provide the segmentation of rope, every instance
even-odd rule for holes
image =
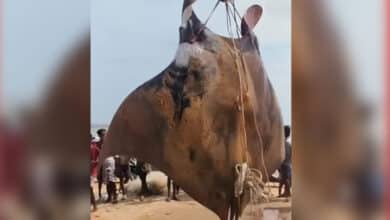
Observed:
[[[234,49],[234,55],[236,59],[236,65],[238,70],[239,76],[241,102],[240,103],[243,109],[243,102],[242,85],[241,87],[242,81],[241,70],[243,69],[245,76],[246,94],[248,91],[248,83],[247,78],[248,74],[248,69],[245,61],[241,53],[237,48],[234,39],[233,40],[234,37],[232,33],[230,28],[231,26],[231,20],[230,16],[233,16],[235,22],[237,34],[238,38],[240,35],[238,31],[240,27],[236,18],[237,16],[241,18],[241,17],[235,5],[235,1],[233,0],[231,2],[233,10],[231,11],[227,3],[226,4],[227,11],[228,29],[229,33],[232,38],[233,45]],[[261,132],[257,122],[257,117],[255,111],[252,111],[253,115],[256,131],[259,143],[259,150],[263,150],[262,145],[263,147]],[[266,176],[266,180],[269,181],[269,175],[265,165],[264,155],[264,151],[261,152],[261,157],[262,165],[264,169]],[[252,108],[254,109],[254,106],[252,102],[249,102]],[[244,128],[245,138],[246,136],[246,131]],[[240,59],[238,63],[237,61],[238,57]],[[247,143],[245,143],[246,149],[247,147]],[[244,111],[243,110],[243,115],[245,115]],[[243,120],[245,120],[245,117],[243,117]]]
[[[243,20],[235,4],[235,0],[225,1],[226,12],[227,20],[226,18],[227,30],[232,40],[233,50],[229,45],[228,47],[235,60],[235,64],[237,69],[239,82],[239,102],[238,109],[241,113],[241,118],[243,131],[241,139],[243,143],[242,143],[246,153],[244,156],[244,161],[248,162],[248,148],[245,116],[244,95],[244,89],[245,91],[245,95],[248,96],[249,87],[248,86],[248,70],[247,65],[241,52],[237,47],[234,34],[232,28],[232,24],[235,24],[237,38],[241,37],[240,29],[241,29],[238,19]],[[263,176],[260,170],[252,168],[246,168],[246,163],[242,164],[238,164],[235,168],[237,177],[235,184],[235,196],[237,200],[238,209],[240,206],[240,196],[243,192],[244,189],[248,189],[250,193],[250,202],[253,204],[257,203],[260,199],[268,199],[267,195],[263,193],[266,185],[263,181]],[[261,157],[261,164],[264,169],[267,181],[269,181],[269,175],[265,165],[263,144],[261,135],[261,131],[257,123],[257,117],[255,111],[253,111],[253,115],[259,146]],[[220,0],[218,0],[204,23],[204,27],[200,29],[198,34],[202,32],[206,27],[207,24],[215,12],[217,7],[219,6]],[[230,219],[239,219],[237,210],[233,210],[230,206],[228,214]],[[250,106],[254,109],[253,103],[249,101]],[[229,2],[231,6],[230,8]]]
[[[238,72],[239,84],[239,108],[238,108],[241,113],[241,119],[242,123],[243,135],[242,139],[246,154],[245,155],[245,161],[249,160],[248,159],[248,155],[247,140],[246,126],[245,115],[245,110],[243,98],[242,83],[242,75],[240,70],[239,69],[238,58],[237,60],[238,55],[238,51],[237,47],[235,43],[234,35],[231,29],[231,23],[232,23],[230,15],[229,5],[226,1],[225,7],[226,5],[227,25],[227,30],[231,38],[233,47],[234,48],[233,53],[235,60],[235,64],[237,68]],[[239,195],[235,194],[235,197],[237,202],[236,206],[237,210],[230,210],[231,216],[232,214],[231,219],[234,219],[239,218],[238,215],[239,210],[241,201],[240,200],[240,199],[242,192]],[[236,182],[235,187],[239,187],[236,185],[241,185],[242,188],[246,181],[246,175],[248,174],[245,174],[245,179],[241,179],[242,173],[238,175],[238,179],[236,176]],[[250,190],[250,194],[252,194],[252,190]],[[238,180],[239,184],[236,184]],[[243,172],[243,169],[240,171]]]
[[[241,113],[241,117],[243,129],[243,145],[245,148],[245,152],[248,152],[247,135],[246,129],[245,110],[244,102],[243,98],[242,71],[240,71],[240,66],[238,62],[239,52],[235,42],[234,35],[231,29],[231,21],[229,7],[228,3],[226,3],[227,21],[227,28],[232,41],[233,47],[234,48],[233,53],[235,60],[235,64],[237,68],[238,72],[239,84],[239,110]],[[248,159],[247,154],[245,157],[245,161],[249,160]]]
[[[266,180],[269,181],[269,175],[265,165],[264,154],[264,148],[262,148],[263,144],[262,142],[261,131],[258,125],[257,121],[257,117],[255,111],[253,111],[254,124],[255,124],[257,136],[258,136],[259,144],[259,149],[263,149],[263,151],[261,153],[262,159],[261,157],[262,165],[263,166],[266,176]],[[232,1],[232,6],[235,13],[241,20],[243,19],[240,14],[235,4],[235,1]],[[241,60],[241,64],[243,64],[244,69],[244,73],[248,74],[247,73],[247,66],[245,60],[244,60],[242,55],[240,56]],[[240,27],[236,19],[236,28],[238,31]],[[253,103],[251,102],[249,102],[252,108],[254,109]],[[235,16],[234,16],[235,18],[237,17]]]
[[[204,26],[206,26],[208,22],[211,18],[215,11],[218,6],[219,6],[220,0],[217,0],[215,5],[213,9],[212,10],[204,23]]]
[[[243,91],[243,77],[245,84],[245,92],[248,96],[248,69],[245,61],[243,56],[240,51],[237,47],[234,37],[233,31],[231,30],[232,20],[232,16],[236,28],[236,32],[238,39],[241,35],[239,31],[240,29],[239,22],[237,21],[237,17],[242,19],[235,5],[234,0],[231,0],[232,10],[229,6],[228,2],[224,5],[226,6],[227,22],[227,30],[232,40],[233,49],[232,53],[235,59],[235,64],[237,68],[240,88],[239,92],[239,109],[241,112],[241,116],[243,129],[243,133],[244,147],[246,151],[246,156],[245,161],[249,160],[248,159],[248,148],[246,126],[245,113]],[[261,171],[257,170],[258,169],[249,168],[245,175],[245,181],[244,179],[245,188],[249,189],[250,195],[250,203],[254,204],[258,202],[262,199],[268,200],[268,196],[264,192],[266,185],[263,181],[263,177]],[[267,183],[269,180],[269,175],[267,169],[265,165],[263,144],[261,135],[261,131],[258,125],[257,121],[257,117],[255,111],[252,111],[255,125],[256,132],[259,144],[259,149],[261,156],[261,165],[263,166],[266,177]],[[236,196],[238,203],[240,203],[240,197]],[[254,110],[253,103],[249,101],[249,103]],[[266,193],[269,194],[269,189]]]
[[[203,27],[199,30],[198,34],[200,34],[205,29],[207,24],[211,18],[213,14],[214,14],[218,6],[219,6],[220,0],[217,0],[215,5],[209,14],[207,18],[204,23]]]

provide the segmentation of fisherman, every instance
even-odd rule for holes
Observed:
[[[167,182],[168,194],[167,199],[168,203],[171,199],[171,188],[173,189],[172,192],[172,199],[178,201],[179,199],[178,200],[177,196],[180,190],[180,188],[172,179],[168,177]]]
[[[284,126],[285,142],[285,159],[279,169],[280,176],[279,189],[279,197],[290,197],[291,195],[291,189],[290,191],[291,185],[291,169],[292,171],[291,164],[291,144],[287,141],[290,136],[291,130],[290,126]],[[284,185],[284,191],[282,195],[282,189]]]
[[[98,165],[100,150],[97,146],[95,141],[94,143],[93,138],[94,140],[92,133],[90,136],[91,140],[90,149],[91,167],[91,171],[90,176],[91,174],[90,185],[91,203],[93,207],[93,211],[96,211],[97,209],[96,201],[95,196],[93,190],[93,184],[96,180],[97,177]]]
[[[95,142],[92,135],[91,136],[90,152],[91,166],[91,175],[94,179],[95,178],[97,177],[98,169],[98,165],[99,159],[100,149],[97,144],[97,142]]]
[[[124,201],[127,197],[127,191],[125,186],[131,178],[130,171],[130,165],[128,161],[126,161],[126,157],[122,156],[116,156],[115,158],[114,156],[115,162],[115,169],[114,173],[117,178],[119,179],[120,187],[120,191],[122,191],[122,198]]]
[[[117,155],[113,157],[112,156],[105,159],[101,170],[102,174],[103,181],[106,185],[106,189],[108,196],[106,203],[113,202],[113,203],[117,203],[117,193],[115,181],[116,179],[114,172],[115,172],[115,158],[120,157]]]
[[[99,148],[100,149],[101,149],[103,144],[106,132],[106,129],[102,128],[97,131],[97,132],[99,139],[97,143],[97,145]]]
[[[141,191],[139,194],[141,197],[142,200],[143,196],[147,196],[151,194],[147,184],[146,178],[148,174],[151,170],[151,165],[143,161],[137,160],[136,165],[131,167],[132,172],[138,176],[140,176],[139,177],[141,181]]]
[[[102,128],[101,128],[97,130],[97,134],[99,139],[96,141],[94,140],[93,142],[99,150],[99,153],[102,148],[106,132],[106,129]],[[103,199],[102,198],[101,193],[101,191],[103,180],[103,173],[102,168],[101,166],[97,176],[98,182],[98,188],[99,200]],[[99,159],[99,154],[98,157]]]
[[[92,211],[96,211],[97,210],[97,206],[95,196],[93,190],[92,182],[91,180],[90,191],[90,201],[93,209],[92,210]]]

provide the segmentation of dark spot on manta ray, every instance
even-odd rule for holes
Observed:
[[[189,157],[191,162],[194,162],[196,158],[196,151],[194,149],[190,149],[189,153]]]
[[[186,97],[185,96],[184,91],[184,87],[186,80],[188,76],[187,71],[187,69],[181,68],[171,68],[167,70],[167,78],[169,78],[165,80],[165,84],[168,88],[170,91],[170,93],[175,105],[174,110],[174,118],[176,122],[180,121],[185,108],[190,106],[190,102],[188,98]]]
[[[189,75],[192,74],[196,81],[201,80],[201,73],[197,71],[190,71],[185,67],[177,67],[173,65],[167,70],[165,85],[169,89],[170,93],[175,105],[174,108],[174,113],[173,117],[176,122],[180,122],[182,118],[185,109],[191,106],[191,101],[188,93],[185,92],[185,87],[188,82]],[[203,93],[200,93],[196,96],[202,97]]]
[[[201,80],[201,73],[198,71],[193,71],[193,73],[194,79],[198,81]]]

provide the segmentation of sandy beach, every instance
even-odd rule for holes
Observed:
[[[178,197],[180,201],[166,201],[166,189],[164,189],[162,194],[150,197],[144,198],[143,201],[135,194],[136,188],[138,188],[140,183],[136,181],[132,181],[127,185],[128,191],[128,198],[122,200],[122,195],[119,196],[119,201],[117,204],[107,203],[98,203],[98,210],[94,212],[91,212],[91,220],[219,220],[215,214],[195,201],[184,192],[181,190]],[[277,198],[277,188],[274,184],[268,188],[271,190],[271,195],[269,201],[255,207],[248,207],[245,212],[242,220],[258,219],[262,217],[253,217],[254,210],[260,210],[259,207],[263,208],[264,219],[269,220],[291,220],[291,199],[281,198]],[[161,185],[164,184],[164,179],[159,178]],[[97,188],[95,184],[94,189],[97,196]],[[103,197],[104,195],[104,187],[103,185]],[[155,182],[157,178],[153,178]],[[258,212],[255,216],[259,216]]]

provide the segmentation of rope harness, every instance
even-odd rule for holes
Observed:
[[[236,45],[235,38],[241,38],[239,20],[243,20],[238,11],[234,0],[225,2],[227,21],[227,29],[232,42],[233,48],[229,50],[233,54],[238,75],[239,83],[239,104],[238,109],[241,113],[241,123],[243,131],[242,136],[244,152],[246,152],[245,158],[245,162],[241,164],[237,164],[235,167],[235,198],[230,207],[229,215],[231,220],[238,220],[243,210],[240,210],[241,206],[241,198],[244,192],[244,189],[248,189],[250,194],[250,203],[253,204],[257,203],[261,199],[268,199],[268,196],[264,192],[265,184],[263,181],[263,176],[260,170],[252,168],[248,168],[248,164],[249,153],[248,149],[245,114],[244,95],[245,95],[246,100],[254,110],[254,106],[249,97],[248,74],[248,69],[243,55]],[[268,182],[269,176],[265,165],[262,139],[260,129],[257,123],[257,117],[255,111],[252,111],[258,140],[258,148],[260,151],[262,165]],[[259,217],[257,213],[252,205],[252,212],[255,217]],[[234,33],[231,27],[233,22],[236,30],[236,37]]]
[[[252,109],[256,106],[249,100],[248,72],[248,68],[242,53],[235,43],[235,38],[239,39],[241,36],[240,31],[241,29],[239,21],[243,19],[240,15],[235,4],[235,0],[228,0],[224,1],[226,12],[226,22],[227,28],[233,47],[232,47],[226,43],[230,53],[233,56],[238,75],[239,87],[239,94],[237,98],[237,109],[240,113],[242,133],[241,139],[243,148],[243,152],[245,152],[243,163],[234,165],[234,176],[235,180],[234,185],[234,198],[231,202],[228,214],[228,219],[233,220],[238,220],[243,211],[241,208],[241,200],[245,190],[248,190],[250,194],[250,204],[255,204],[264,199],[268,201],[269,190],[265,192],[266,185],[263,181],[263,175],[260,170],[248,167],[248,163],[249,155],[248,148],[244,102],[247,101]],[[260,128],[257,123],[257,117],[255,111],[252,111],[258,143],[258,147],[261,158],[261,165],[264,169],[266,182],[269,182],[269,176],[264,159],[263,143]],[[208,22],[209,21],[222,0],[218,0],[206,20],[199,33],[205,29]],[[251,212],[256,219],[259,219],[259,212],[255,212],[253,205]],[[232,23],[235,27],[235,34],[232,28]]]

